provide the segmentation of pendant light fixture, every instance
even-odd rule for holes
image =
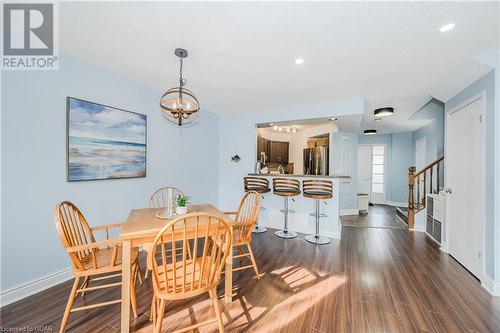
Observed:
[[[368,130],[364,130],[364,135],[373,135],[377,134],[377,130],[375,129],[366,129]]]
[[[200,109],[200,105],[198,100],[192,92],[184,87],[187,81],[183,77],[183,59],[187,58],[188,54],[187,50],[180,48],[175,49],[175,55],[180,59],[180,69],[179,86],[169,89],[162,95],[159,103],[163,114],[169,121],[180,126],[190,123],[197,117]]]
[[[377,118],[386,117],[394,115],[394,108],[392,107],[382,107],[384,108],[379,108],[375,110],[374,111],[374,116]]]

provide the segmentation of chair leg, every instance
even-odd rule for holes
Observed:
[[[153,322],[153,328],[156,321],[156,297],[153,295],[151,303],[151,307],[149,320]]]
[[[80,289],[87,288],[89,284],[90,280],[90,276],[86,276],[84,279],[84,280],[80,288]],[[80,296],[83,298],[85,295],[85,291],[83,291]]]
[[[164,315],[166,301],[162,299],[160,302],[160,305],[157,314],[157,318],[155,326],[155,333],[159,333],[161,332],[162,322]]]
[[[71,291],[68,299],[66,307],[61,324],[60,331],[58,332],[62,333],[65,332],[65,328],[67,324],[72,306],[74,301],[76,297],[76,291],[78,287],[80,281],[80,277],[75,277],[75,280]]]
[[[218,327],[220,333],[224,333],[224,326],[222,318],[221,313],[220,307],[216,292],[216,288],[214,288],[209,290],[209,294],[215,309],[217,319]]]
[[[149,278],[148,277],[149,269],[146,268],[145,274],[144,278],[145,280]]]
[[[255,258],[253,254],[252,247],[251,249],[251,244],[247,244],[248,252],[250,256],[250,259],[252,263],[254,270],[256,274],[257,279],[260,279],[260,275],[258,270]]]
[[[141,286],[143,283],[142,274],[143,274],[141,269],[140,266],[138,259],[137,260],[135,265],[136,267],[136,275],[135,279],[139,279],[139,282]],[[134,283],[135,285],[135,280]]]
[[[134,318],[138,318],[137,302],[135,286],[134,282],[133,284],[132,282],[131,287],[130,294],[131,304],[133,312]]]

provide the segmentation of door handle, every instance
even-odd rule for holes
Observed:
[[[446,191],[446,193],[452,193],[452,189],[451,188],[447,188]]]

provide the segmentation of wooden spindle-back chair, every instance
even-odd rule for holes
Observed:
[[[191,330],[197,327],[217,321],[220,333],[224,331],[222,319],[216,293],[216,288],[220,281],[221,272],[232,243],[232,239],[230,226],[218,216],[206,213],[191,213],[175,218],[170,222],[159,232],[152,245],[152,250],[148,254],[148,260],[152,268],[152,280],[154,295],[152,310],[155,332],[160,332],[165,309],[166,301],[182,300],[195,297],[208,291],[215,309],[217,319],[206,321],[181,330]],[[151,254],[161,251],[161,257]],[[188,257],[188,248],[192,255]],[[179,250],[179,243],[183,244]]]
[[[183,191],[175,187],[170,186],[167,186],[156,189],[150,196],[149,201],[149,207],[152,208],[163,208],[167,207],[168,203],[168,191],[172,191],[173,198],[176,198],[178,196],[184,197],[185,196]]]
[[[240,252],[232,257],[235,259],[240,258],[240,263],[243,257],[249,258],[251,262],[251,265],[243,266],[233,269],[233,272],[251,268],[253,268],[258,280],[260,277],[256,262],[251,245],[251,237],[253,229],[257,222],[259,216],[260,210],[261,197],[259,193],[255,191],[250,191],[245,193],[236,212],[225,212],[225,214],[235,216],[233,227],[233,246]],[[246,252],[241,248],[246,247],[248,252]]]
[[[166,208],[168,205],[168,194],[171,190],[173,200],[178,197],[183,197],[185,196],[184,192],[176,187],[170,186],[165,186],[159,188],[153,192],[150,196],[149,201],[149,208]],[[149,272],[151,268],[148,260],[145,275],[145,279],[147,279]],[[151,246],[150,242],[149,244],[143,244],[143,249],[148,253]]]
[[[82,296],[89,291],[111,287],[119,287],[122,282],[107,283],[89,287],[90,281],[98,281],[121,276],[121,244],[119,240],[109,239],[109,230],[124,225],[119,223],[91,228],[81,211],[72,203],[67,200],[58,204],[55,209],[55,225],[60,239],[72,262],[72,271],[75,277],[74,282],[61,323],[60,332],[64,332],[71,312],[80,311],[113,304],[120,303],[121,299],[113,300],[74,308],[73,304],[78,294]],[[136,248],[132,257],[134,282],[136,275],[142,281],[140,268],[138,262],[138,252]],[[134,283],[132,284],[131,295],[131,300],[134,316],[137,317],[137,306]],[[93,233],[98,230],[106,230],[106,239],[102,241],[97,241]]]

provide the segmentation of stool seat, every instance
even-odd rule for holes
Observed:
[[[266,193],[270,192],[270,188],[268,186],[267,188],[254,186],[249,186],[245,188],[245,191],[254,191],[260,193]]]
[[[333,197],[333,195],[331,192],[315,191],[304,191],[303,194],[304,197],[312,198],[316,199],[329,199]]]
[[[299,191],[294,190],[290,189],[276,189],[272,192],[275,194],[281,196],[296,196],[301,194],[301,192]]]

